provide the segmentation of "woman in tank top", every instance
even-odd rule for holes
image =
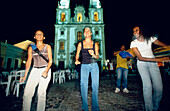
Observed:
[[[38,96],[37,111],[43,111],[45,110],[46,96],[46,90],[48,86],[49,82],[51,78],[51,70],[50,68],[52,64],[52,55],[51,46],[44,43],[43,42],[44,38],[45,40],[44,34],[42,31],[38,30],[35,34],[34,39],[36,39],[36,45],[39,50],[44,57],[49,61],[48,63],[40,56],[35,52],[34,51],[31,46],[28,49],[28,58],[26,64],[26,68],[24,77],[20,78],[20,82],[24,82],[26,80],[27,76],[28,73],[31,65],[32,59],[32,57],[34,61],[32,70],[31,71],[28,78],[25,89],[24,88],[23,105],[23,111],[30,111],[31,107],[31,104],[32,98],[34,94],[36,86],[38,85]]]
[[[87,28],[84,28],[84,32],[85,40],[79,43],[77,47],[76,59],[75,64],[80,64],[79,57],[80,51],[82,51],[82,58],[80,82],[81,91],[82,103],[82,110],[87,111],[88,111],[88,99],[87,101],[88,93],[88,83],[89,73],[91,73],[92,85],[92,110],[95,111],[99,111],[98,99],[98,95],[99,79],[99,70],[98,65],[95,59],[98,59],[99,57],[99,48],[97,44],[98,43],[94,43],[91,38],[92,33],[90,28],[89,27],[85,27]]]

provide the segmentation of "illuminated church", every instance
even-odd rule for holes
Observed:
[[[70,68],[70,69],[75,67],[75,57],[77,45],[80,41],[84,40],[84,36],[83,31],[84,27],[87,26],[91,27],[92,31],[92,37],[93,41],[97,42],[99,46],[99,58],[97,61],[100,69],[102,70],[102,68],[105,62],[106,57],[105,52],[105,40],[104,27],[105,25],[103,21],[103,10],[101,6],[101,4],[99,0],[90,0],[90,2],[88,10],[88,17],[85,16],[85,8],[82,6],[76,6],[74,9],[74,15],[75,16],[71,17],[70,0],[60,0],[56,9],[56,16],[55,33],[54,52],[54,62],[57,66],[57,67],[61,69]]]

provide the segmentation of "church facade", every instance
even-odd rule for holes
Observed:
[[[84,36],[83,31],[84,27],[90,27],[92,31],[92,38],[99,46],[99,59],[97,60],[99,67],[101,71],[106,59],[105,50],[105,40],[104,27],[105,25],[103,21],[103,10],[101,7],[100,1],[98,0],[90,0],[90,2],[88,10],[88,17],[85,16],[85,9],[84,7],[79,5],[74,8],[74,15],[75,16],[71,17],[70,0],[60,0],[56,9],[56,16],[55,33],[54,52],[54,64],[60,69],[70,68],[71,69],[75,67],[75,57],[77,45],[80,42],[84,40]]]

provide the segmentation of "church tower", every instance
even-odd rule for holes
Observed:
[[[60,0],[62,1],[58,2],[58,8],[55,10],[57,11],[56,22],[58,24],[68,24],[70,21],[70,14],[71,14],[70,10],[71,12],[70,7],[70,0]]]
[[[90,23],[97,24],[103,24],[103,9],[101,8],[101,4],[99,0],[90,0],[89,9],[89,15]]]
[[[75,16],[71,17],[70,0],[60,0],[60,2],[58,2],[58,6],[56,10],[56,16],[55,33],[54,52],[54,62],[59,69],[63,69],[68,68],[73,69],[75,66],[74,61],[75,63],[75,57],[77,45],[80,42],[84,40],[83,30],[85,26],[93,28],[92,29],[92,33],[93,33],[92,37],[93,41],[97,42],[100,48],[99,53],[99,58],[97,61],[101,69],[104,64],[105,60],[105,40],[104,29],[103,14],[103,10],[101,7],[100,1],[98,0],[90,0],[90,2],[88,12],[88,17],[85,16],[85,9],[84,7],[79,5],[74,8],[74,15]]]

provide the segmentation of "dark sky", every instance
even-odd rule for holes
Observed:
[[[170,19],[169,10],[170,12],[169,2],[157,1],[147,0],[149,1],[139,0],[126,0],[126,3],[122,0],[100,0],[104,11],[105,34],[106,46],[106,50],[107,58],[112,58],[113,51],[118,50],[121,44],[125,44],[128,50],[131,41],[132,33],[132,28],[135,26],[139,26],[143,28],[143,31],[146,31],[148,35],[152,35],[156,34],[159,36],[159,40],[167,44],[170,44],[170,38],[169,34],[170,30]],[[34,41],[33,37],[36,30],[40,29],[44,31],[46,38],[46,42],[54,42],[54,32],[55,28],[54,27],[56,17],[56,8],[59,0],[3,0],[0,5],[0,16],[1,20],[0,39],[2,41],[8,40],[8,43],[13,44],[26,40],[30,40]],[[88,12],[89,0],[71,0],[71,5],[72,17],[74,14],[74,8],[76,5],[80,5],[84,4],[86,11],[86,16]]]

